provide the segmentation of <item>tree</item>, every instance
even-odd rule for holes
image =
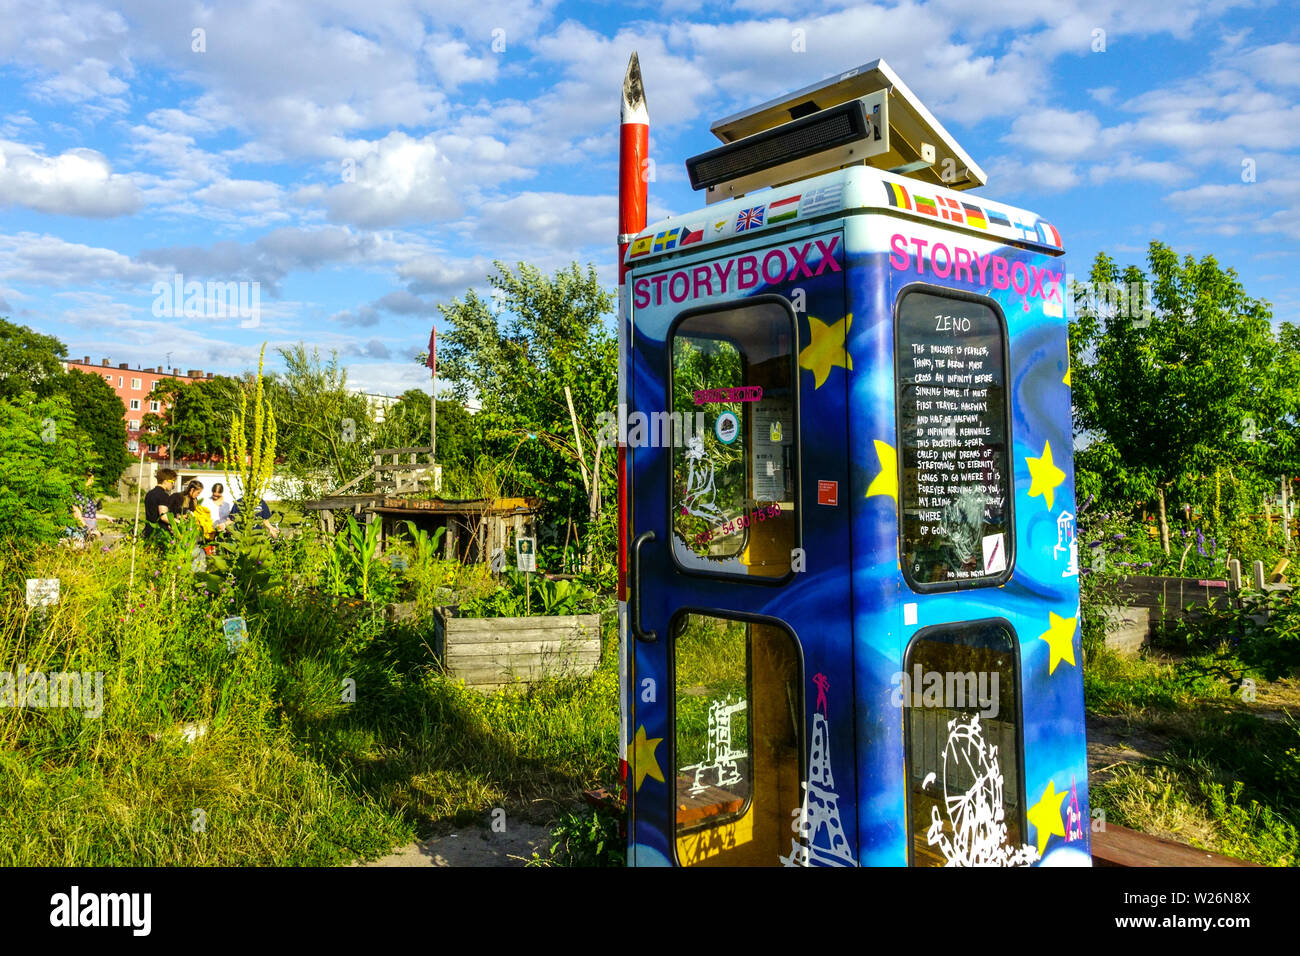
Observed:
[[[67,356],[66,347],[56,338],[38,333],[28,327],[16,325],[0,318],[0,399],[12,399],[24,392],[30,392],[39,398],[51,395],[63,370],[62,362]]]
[[[340,367],[336,351],[323,363],[317,349],[309,351],[302,342],[291,347],[278,350],[287,368],[269,385],[268,390],[281,430],[279,449],[288,469],[309,488],[318,483],[322,468],[330,473],[335,487],[345,483],[364,470],[373,429],[373,421],[364,396],[348,390],[346,369]]]
[[[1279,353],[1267,305],[1248,296],[1233,269],[1222,270],[1212,257],[1179,260],[1173,250],[1153,241],[1148,252],[1149,277],[1133,265],[1122,272],[1108,256],[1099,253],[1091,273],[1093,300],[1084,303],[1071,327],[1071,369],[1076,428],[1097,443],[1078,456],[1082,465],[1092,461],[1104,467],[1125,494],[1157,501],[1162,547],[1170,551],[1166,493],[1182,479],[1236,462],[1266,471],[1295,404],[1279,374]],[[1156,309],[1150,317],[1118,305],[1142,288],[1148,288]]]
[[[149,444],[165,445],[168,450],[169,465],[173,468],[179,451],[181,457],[186,457],[186,452],[191,452],[197,440],[201,439],[203,427],[198,416],[202,412],[189,400],[193,394],[190,385],[174,377],[166,377],[156,382],[147,397],[148,401],[159,401],[161,411],[148,413],[142,417],[140,439]]]
[[[445,482],[450,475],[467,476],[483,449],[478,421],[460,403],[453,400],[439,399],[437,405],[437,461],[442,467]],[[383,423],[377,425],[374,440],[375,447],[414,447],[427,445],[430,431],[430,395],[419,389],[408,389],[386,411]]]
[[[73,369],[55,379],[60,393],[66,397],[78,428],[88,437],[93,447],[97,480],[100,487],[106,491],[115,487],[119,478],[131,463],[131,456],[127,450],[127,432],[123,418],[123,408],[121,400],[107,382],[98,375],[85,373]]]
[[[614,304],[591,265],[583,274],[576,263],[548,278],[535,267],[520,263],[513,273],[498,261],[490,279],[495,305],[472,291],[438,308],[451,327],[442,339],[439,369],[462,404],[473,395],[479,402],[484,451],[513,463],[512,471],[523,492],[544,498],[553,510],[569,515],[586,513],[588,523],[596,521],[602,509],[602,488],[613,487],[614,456],[600,449],[593,430],[599,413],[613,410],[616,400],[616,334],[605,321]]]
[[[71,522],[71,494],[80,484],[80,475],[92,452],[90,443],[76,425],[66,397],[59,395],[40,398],[28,390],[0,402],[0,539],[50,541],[56,539]]]

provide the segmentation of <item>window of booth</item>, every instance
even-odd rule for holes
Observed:
[[[684,865],[776,865],[793,851],[790,821],[800,805],[801,758],[800,733],[803,709],[799,656],[794,638],[786,628],[774,623],[738,620],[700,613],[684,613],[673,627],[674,697],[674,799],[678,862]]]
[[[1033,847],[1026,847],[1025,803],[1023,789],[1018,647],[1009,623],[996,620],[933,627],[919,631],[910,644],[895,693],[901,697],[904,719],[908,792],[910,863],[915,866],[1026,864],[1038,858]]]
[[[670,336],[671,372],[671,409],[663,416],[652,415],[650,426],[659,445],[671,445],[672,463],[671,499],[674,560],[685,569],[779,578],[790,571],[792,550],[798,546],[798,464],[794,317],[786,301],[770,296],[736,308],[692,313],[678,322]]]
[[[903,291],[897,306],[895,343],[901,488],[900,552],[905,579],[917,591],[996,585],[1009,579],[1014,559],[1013,478],[1006,371],[1007,340],[1004,321],[993,300],[923,288]]]

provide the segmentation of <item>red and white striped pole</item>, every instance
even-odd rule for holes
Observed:
[[[619,279],[617,414],[620,422],[617,455],[619,522],[618,529],[618,586],[620,722],[620,773],[623,780],[627,778],[627,749],[630,739],[628,724],[629,712],[628,680],[631,667],[628,637],[628,488],[626,430],[628,383],[632,339],[630,299],[626,281],[625,253],[633,238],[646,227],[648,179],[647,165],[649,120],[638,57],[633,51],[623,80],[620,113],[618,273]]]

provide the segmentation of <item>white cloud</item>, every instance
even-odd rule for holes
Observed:
[[[104,218],[130,214],[141,205],[140,192],[130,177],[113,172],[108,160],[99,152],[85,148],[70,149],[56,156],[46,156],[32,148],[16,142],[0,141],[0,205],[18,205],[51,214]]]
[[[1086,111],[1072,111],[1048,108],[1034,110],[1013,120],[1010,133],[1003,139],[1029,151],[1059,159],[1078,158],[1095,150],[1098,142],[1101,125],[1094,115]]]

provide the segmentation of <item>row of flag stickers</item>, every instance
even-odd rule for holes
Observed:
[[[842,183],[740,210],[735,217],[672,228],[636,239],[630,247],[629,259],[666,251],[704,241],[707,233],[711,239],[786,222],[797,217],[814,215],[839,205],[843,187]],[[908,191],[902,184],[882,180],[889,206],[982,230],[1001,229],[1013,234],[1015,238],[1031,241],[1059,249],[1063,248],[1059,232],[1048,221],[1040,219],[1032,223],[1012,220],[997,210],[942,196],[928,198]]]

